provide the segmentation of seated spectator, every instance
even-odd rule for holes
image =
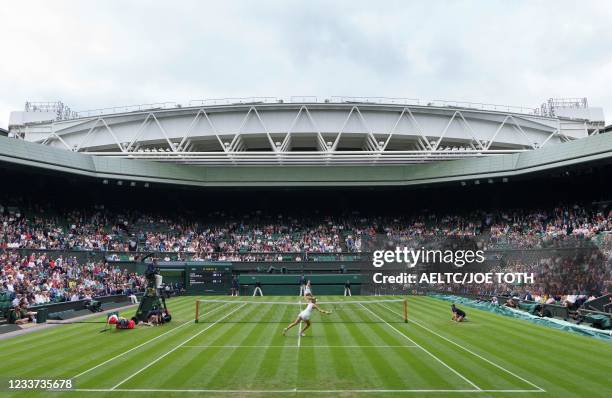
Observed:
[[[20,305],[18,305],[14,308],[15,318],[15,324],[19,325],[34,321],[35,323],[36,312],[29,311],[24,307]]]

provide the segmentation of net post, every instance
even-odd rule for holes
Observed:
[[[198,323],[199,321],[199,311],[200,301],[198,300],[196,300],[196,310],[195,323]]]
[[[407,299],[404,299],[403,304],[403,312],[404,322],[407,323],[408,321],[408,306]]]

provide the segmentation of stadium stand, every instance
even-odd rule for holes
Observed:
[[[612,240],[612,191],[606,182],[612,168],[606,164],[549,173],[508,183],[464,186],[448,185],[418,189],[245,190],[202,190],[132,187],[102,184],[99,180],[44,173],[30,168],[4,167],[6,190],[0,196],[0,260],[2,265],[0,310],[6,318],[11,310],[18,309],[25,318],[34,306],[73,303],[66,311],[83,311],[82,301],[137,292],[144,286],[137,265],[155,256],[162,261],[225,262],[235,263],[234,272],[247,276],[265,273],[363,273],[373,250],[403,245],[432,248],[463,245],[487,251],[487,271],[534,272],[538,283],[528,286],[508,284],[445,286],[445,292],[489,300],[495,296],[503,303],[519,303],[527,310],[567,319],[610,312],[610,305],[604,300],[610,289]],[[381,286],[376,291],[365,276],[358,290],[363,294],[392,294],[433,290],[427,286]],[[49,309],[50,316],[63,317],[62,310]]]

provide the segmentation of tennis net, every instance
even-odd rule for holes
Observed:
[[[305,309],[308,303],[304,301],[266,301],[255,298],[250,300],[210,299],[196,299],[195,318],[195,323],[288,323],[296,319],[301,311]],[[323,310],[331,312],[330,314],[323,314],[314,309],[310,318],[313,322],[360,323],[394,323],[407,322],[408,312],[406,299],[374,299],[372,300],[365,300],[317,301],[317,306]]]

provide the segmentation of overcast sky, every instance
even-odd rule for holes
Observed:
[[[193,99],[258,96],[376,96],[473,101],[536,107],[549,97],[588,97],[591,106],[602,106],[609,122],[612,118],[612,1],[379,1],[288,1],[284,0],[222,1],[39,1],[15,0],[0,3],[0,127],[7,127],[9,111],[23,109],[25,100],[40,101],[61,100],[74,110],[166,101],[185,103]]]

